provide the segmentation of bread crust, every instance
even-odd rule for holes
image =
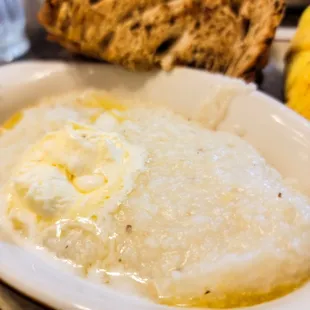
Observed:
[[[49,35],[49,39],[55,41],[73,53],[80,54],[121,65],[131,70],[148,70],[158,66],[169,71],[175,66],[187,66],[205,69],[212,72],[218,72],[250,81],[254,79],[256,72],[262,69],[266,64],[271,44],[277,27],[281,21],[284,13],[284,0],[152,0],[45,0],[39,14],[39,20],[46,29]]]

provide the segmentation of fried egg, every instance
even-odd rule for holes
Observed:
[[[88,91],[43,100],[40,104],[19,112],[4,124],[0,135],[1,161],[0,187],[1,216],[6,228],[20,241],[40,247],[50,255],[72,266],[82,276],[92,281],[147,298],[156,302],[171,305],[225,308],[253,305],[281,296],[297,288],[310,278],[310,199],[289,186],[278,172],[266,163],[265,159],[250,145],[240,138],[229,133],[210,131],[203,124],[188,120],[164,107],[137,103],[120,104],[106,94]]]

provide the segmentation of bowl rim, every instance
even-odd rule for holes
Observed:
[[[90,69],[105,66],[111,67],[111,65],[93,64],[65,63],[58,61],[50,61],[46,62],[40,61],[21,61],[21,62],[8,65],[0,68],[0,89],[11,89],[30,82],[36,82],[37,80],[44,79],[52,74],[66,72],[64,71],[73,66],[84,66]],[[11,274],[4,268],[0,268],[0,280],[10,287],[38,303],[54,308],[69,309],[90,309],[86,305],[80,304],[76,304],[72,301],[61,298],[57,295],[53,296],[52,292],[47,292],[33,286],[29,286],[25,287],[24,282],[19,278],[18,274]],[[280,104],[277,100],[257,91],[256,94],[269,104],[285,112],[289,118],[299,123],[310,133],[310,122],[286,107]],[[131,300],[133,305],[140,306],[143,310],[152,309],[156,309],[161,310],[174,308],[149,303],[133,296],[126,296]],[[98,292],[98,286],[91,283],[86,283],[74,276],[74,281],[93,289]],[[261,309],[261,305],[256,305],[248,309]],[[283,309],[275,305],[272,309],[274,310]],[[114,292],[115,298],[121,296],[116,292]],[[223,81],[231,79],[223,76]],[[194,69],[183,69],[197,72]],[[203,72],[202,74],[206,74],[210,76],[210,73]],[[105,309],[114,309],[109,306]],[[1,249],[1,241],[0,243],[0,251]],[[41,295],[38,296],[38,291]],[[272,304],[273,302],[268,303]]]

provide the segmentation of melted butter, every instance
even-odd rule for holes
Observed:
[[[51,163],[52,166],[57,167],[57,169],[58,169],[65,175],[66,175],[67,178],[69,182],[72,182],[73,181],[75,177],[69,170],[65,165],[56,163]]]
[[[97,94],[93,94],[87,98],[83,103],[86,107],[97,108],[101,108],[105,110],[106,111],[116,110],[121,111],[123,111],[127,108],[122,104],[121,104],[114,99],[104,97]]]
[[[283,285],[276,288],[271,292],[267,294],[263,293],[262,294],[256,293],[244,293],[242,297],[236,297],[236,294],[232,293],[228,295],[223,296],[219,296],[218,298],[211,297],[211,294],[217,294],[207,289],[201,297],[186,298],[188,299],[173,297],[163,297],[159,296],[158,299],[160,303],[165,305],[172,306],[195,308],[214,308],[218,309],[235,308],[249,307],[271,301],[285,296],[291,293],[305,284],[308,280],[308,278],[303,280],[297,285]]]
[[[130,144],[121,136],[113,132],[109,133],[76,123],[69,123],[64,129],[48,134],[23,156],[20,164],[13,174],[8,195],[12,198],[7,212],[11,212],[12,208],[21,209],[26,209],[36,214],[38,223],[52,223],[60,219],[92,218],[95,212],[103,207],[103,212],[112,212],[117,209],[122,201],[134,187],[135,179],[140,171],[144,170],[145,152],[141,148]]]
[[[125,118],[116,110],[111,110],[110,113],[111,115],[121,123],[121,122],[125,121]]]
[[[124,121],[126,119],[122,116],[121,112],[125,111],[126,110],[126,106],[118,102],[114,99],[105,97],[98,94],[90,94],[92,95],[88,96],[86,100],[83,100],[82,104],[87,107],[100,109],[98,111],[92,115],[91,114],[90,120],[91,124],[93,124],[105,113],[107,113],[120,123]]]
[[[113,109],[113,110],[106,111],[101,111],[92,115],[90,118],[90,122],[91,124],[95,124],[100,117],[102,117],[103,114],[106,113],[114,119],[120,123],[121,123],[127,119],[117,110]]]
[[[11,130],[22,120],[24,115],[22,111],[19,111],[14,114],[7,120],[4,123],[2,127],[6,130]]]
[[[18,231],[19,232],[23,235],[26,236],[28,232],[28,230],[27,225],[20,220],[16,218],[12,218],[12,223],[14,230]]]
[[[98,189],[106,183],[107,183],[107,180],[105,176],[103,174],[102,176],[98,175],[86,175],[84,176],[78,177],[72,180],[72,182],[77,190],[82,193],[88,193]]]
[[[90,122],[91,124],[95,124],[99,117],[102,115],[103,111],[101,111],[99,112],[94,114],[90,116]]]

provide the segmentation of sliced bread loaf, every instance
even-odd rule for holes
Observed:
[[[252,80],[256,71],[261,69],[265,64],[275,31],[281,20],[284,10],[284,0],[129,0],[46,0],[39,14],[39,19],[48,31],[50,39],[54,40],[73,52],[104,60],[112,63],[116,63],[133,70],[147,70],[158,66],[168,71],[177,65],[201,68],[214,72],[219,72],[232,76]]]

